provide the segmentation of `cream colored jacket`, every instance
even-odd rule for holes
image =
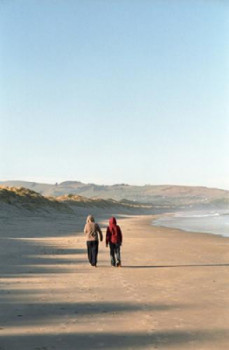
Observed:
[[[86,236],[86,240],[89,241],[98,241],[100,237],[100,241],[104,240],[103,239],[103,235],[101,230],[98,224],[94,222],[94,218],[90,215],[91,216],[88,216],[85,227],[84,228],[84,233]]]

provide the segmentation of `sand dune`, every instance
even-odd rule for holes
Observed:
[[[113,211],[121,213],[137,213],[141,212],[148,213],[152,213],[152,205],[137,203],[129,201],[116,201],[112,199],[92,198],[87,198],[82,196],[69,194],[57,197],[47,197],[29,189],[22,187],[14,187],[0,186],[0,203],[1,215],[6,215],[18,212],[21,215],[25,215],[41,213],[52,213],[59,212],[72,214],[79,213],[79,208],[83,208],[87,209],[94,208],[99,208],[103,211]]]

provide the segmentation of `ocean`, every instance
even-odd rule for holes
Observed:
[[[219,235],[226,237],[229,237],[229,210],[213,210],[211,211],[195,211],[177,212],[170,216],[165,216],[153,221],[153,226],[161,226],[181,229],[186,231],[207,233]]]

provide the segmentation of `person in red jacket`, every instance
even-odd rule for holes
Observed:
[[[106,247],[108,247],[108,243],[110,248],[111,265],[114,266],[121,267],[121,259],[120,248],[122,244],[122,233],[120,228],[117,224],[115,217],[111,217],[109,220],[109,226],[107,227],[106,236]]]

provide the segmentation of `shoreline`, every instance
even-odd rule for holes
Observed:
[[[229,277],[229,268],[228,239],[220,236],[205,234],[194,234],[175,229],[151,226],[153,215],[119,217],[118,222],[122,229],[124,238],[121,250],[123,268],[110,268],[109,250],[102,241],[99,246],[98,268],[92,268],[87,261],[85,238],[82,232],[86,217],[86,211],[85,216],[60,218],[46,220],[25,218],[0,228],[1,234],[1,285],[0,300],[2,311],[0,315],[0,350],[37,350],[114,349],[128,350],[137,349],[151,350],[155,348],[181,350],[224,350],[228,348],[229,340],[228,332],[229,320],[227,309],[229,303],[227,281]],[[101,226],[104,235],[110,213],[99,221],[100,212],[92,211]]]
[[[161,218],[166,217],[174,217],[176,218],[178,222],[177,226],[179,226],[179,219],[183,219],[183,217],[175,217],[174,214],[176,213],[168,213],[163,214],[163,213],[160,215],[155,215],[155,218],[152,219],[152,226],[157,227],[161,227],[165,228],[181,230],[181,231],[188,232],[195,234],[199,234],[201,233],[205,234],[212,235],[220,236],[225,238],[229,238],[229,233],[219,233],[219,231],[215,232],[217,231],[213,232],[207,231],[207,227],[205,230],[204,227],[201,231],[199,228],[197,229],[190,228],[180,227],[173,226],[173,224],[165,223],[164,226],[162,221],[161,223],[160,220]],[[194,221],[194,217],[186,217],[184,218],[193,219]],[[157,220],[160,222],[157,223],[153,224],[154,221],[158,221]],[[200,219],[202,218],[201,216]]]

